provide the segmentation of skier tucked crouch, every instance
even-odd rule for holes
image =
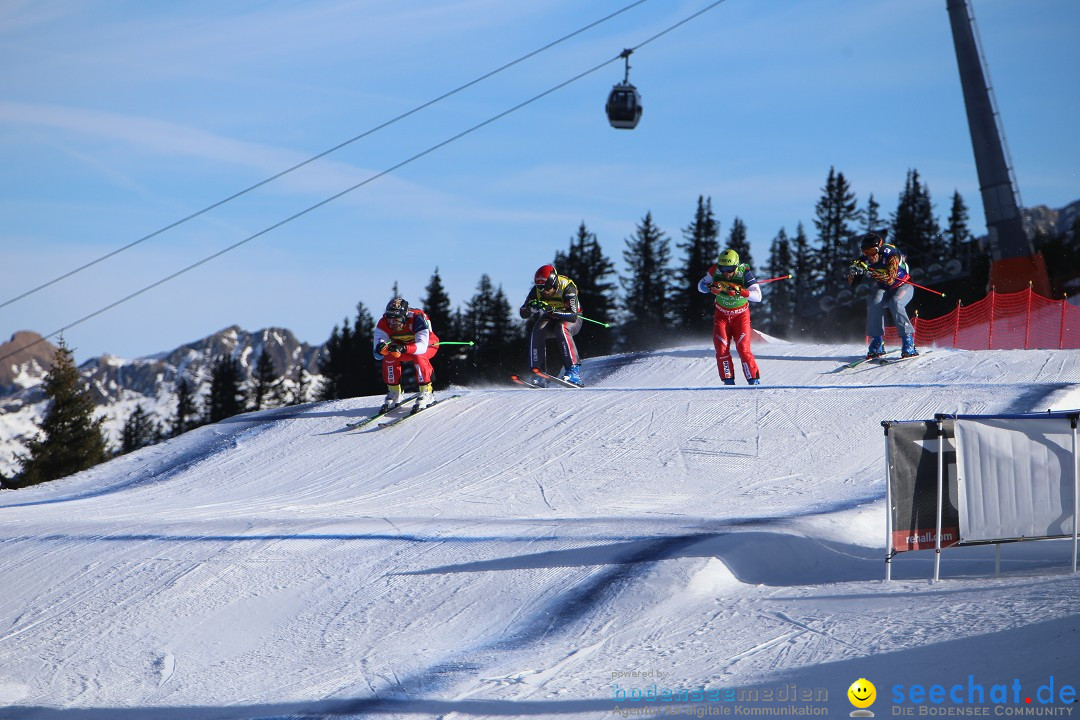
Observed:
[[[912,298],[915,288],[909,283],[905,256],[894,246],[885,243],[882,234],[870,231],[860,240],[863,256],[851,262],[847,276],[848,283],[853,285],[858,279],[864,276],[875,282],[875,286],[867,300],[866,335],[870,339],[866,357],[870,359],[885,354],[884,337],[884,314],[887,309],[891,313],[901,340],[903,357],[918,355],[913,336],[914,330],[905,308]]]
[[[564,368],[561,379],[583,387],[579,372],[580,358],[574,339],[582,327],[578,290],[574,281],[565,276],[559,275],[553,265],[544,265],[537,270],[534,276],[534,284],[519,312],[520,317],[531,322],[529,357],[530,367],[546,372],[546,341],[551,338],[559,338]]]
[[[373,341],[375,359],[381,361],[381,373],[388,390],[381,412],[385,412],[402,403],[401,375],[403,362],[413,362],[419,391],[413,411],[421,410],[434,402],[432,383],[433,369],[430,360],[438,351],[438,338],[431,328],[430,319],[422,309],[410,307],[403,298],[395,297],[387,304],[384,314],[375,327]]]
[[[728,249],[720,253],[716,263],[710,266],[705,276],[698,282],[698,292],[715,295],[715,307],[713,329],[713,339],[718,369],[724,384],[735,385],[735,379],[730,345],[734,340],[745,377],[749,385],[760,385],[760,373],[751,349],[751,325],[749,302],[760,302],[762,298],[761,289],[748,264],[740,262],[738,252]]]

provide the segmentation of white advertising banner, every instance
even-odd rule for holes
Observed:
[[[961,543],[1024,538],[1031,539],[1072,535],[1074,531],[1075,462],[1073,456],[1073,431],[1068,418],[1028,418],[957,419],[955,426],[957,457],[959,525]]]

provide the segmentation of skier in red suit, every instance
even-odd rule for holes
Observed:
[[[420,410],[434,402],[432,383],[433,369],[430,360],[437,353],[439,340],[431,328],[429,317],[421,308],[411,308],[403,298],[396,297],[389,302],[383,315],[375,327],[373,341],[375,358],[381,361],[381,373],[389,389],[381,412],[385,412],[402,403],[401,379],[403,362],[412,362],[415,369],[418,392],[414,410]]]
[[[762,298],[760,286],[747,263],[741,263],[738,254],[729,248],[719,254],[716,264],[710,266],[705,277],[700,280],[698,286],[699,292],[715,295],[714,331],[713,338],[718,369],[724,384],[735,385],[735,379],[730,344],[734,339],[745,377],[749,385],[760,385],[760,373],[751,349],[751,327],[749,302],[760,302]]]

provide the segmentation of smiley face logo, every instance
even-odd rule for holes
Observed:
[[[849,701],[857,708],[864,709],[873,704],[876,698],[876,688],[872,683],[864,678],[860,678],[849,687],[848,692]]]

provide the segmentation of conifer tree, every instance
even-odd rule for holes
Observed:
[[[779,281],[770,284],[763,300],[766,318],[765,331],[781,337],[789,337],[793,325],[796,306],[795,288],[790,281]],[[770,277],[777,277],[791,273],[794,267],[794,260],[790,243],[785,229],[781,228],[770,246],[770,256],[767,269]]]
[[[519,366],[522,358],[526,356],[524,341],[523,328],[502,287],[498,286],[494,299],[494,310],[491,320],[488,341],[492,346],[500,348],[491,366],[495,377],[506,377],[514,368]]]
[[[319,365],[320,372],[324,379],[319,391],[319,400],[331,400],[385,393],[380,370],[374,358],[372,345],[375,322],[363,303],[358,303],[355,321],[351,326],[348,319],[344,320],[341,328],[335,326],[326,345],[326,352]]]
[[[711,322],[714,311],[714,297],[697,291],[697,284],[719,255],[719,226],[713,214],[711,199],[699,195],[694,220],[682,231],[685,242],[677,245],[685,254],[683,264],[676,274],[676,282],[672,292],[673,304],[678,311],[677,324],[684,332],[699,334],[711,334]]]
[[[738,253],[741,263],[748,263],[754,270],[754,265],[747,234],[747,228],[745,224],[740,218],[736,216],[733,221],[726,243],[726,249],[731,249]]]
[[[272,382],[269,394],[268,403],[268,407],[282,407],[290,404],[291,393],[288,387],[288,382],[285,376],[279,376]]]
[[[963,258],[966,249],[970,247],[972,235],[968,225],[969,217],[969,212],[965,202],[958,191],[954,191],[947,227],[944,233],[944,237],[947,243],[950,258]]]
[[[141,448],[155,444],[160,436],[159,428],[140,403],[128,417],[122,429],[120,454],[126,454]]]
[[[436,267],[425,289],[426,294],[422,299],[420,305],[426,312],[431,322],[432,327],[440,337],[451,330],[451,302],[442,282],[438,268]]]
[[[350,382],[346,388],[351,394],[346,397],[366,396],[386,393],[386,387],[382,382],[381,361],[374,360],[373,347],[374,330],[377,321],[363,303],[357,303],[353,326],[352,349],[350,355],[352,362],[348,376]],[[381,318],[381,309],[378,314]]]
[[[260,410],[267,406],[268,401],[272,398],[275,388],[280,378],[274,368],[273,360],[264,346],[258,357],[253,379],[251,395],[254,410]]]
[[[811,302],[815,295],[815,288],[814,269],[815,261],[803,223],[799,221],[797,225],[795,238],[792,242],[793,256],[793,280],[784,282],[793,282],[794,296],[802,303]],[[797,303],[792,318],[792,331],[799,332],[804,331],[804,325],[801,305]]]
[[[442,378],[442,382],[446,385],[453,384],[467,384],[468,380],[472,373],[472,368],[475,362],[475,346],[471,347],[460,347],[452,353],[444,357],[441,353],[446,352],[445,347],[436,358],[436,376]],[[458,307],[452,312],[446,332],[456,339],[464,341],[476,341],[472,334],[472,329],[462,309]]]
[[[880,215],[880,205],[874,197],[872,192],[868,199],[867,206],[863,215],[863,230],[864,234],[868,232],[876,232],[880,231],[883,225],[883,220]]]
[[[218,422],[238,414],[244,411],[245,399],[242,387],[243,378],[240,363],[236,358],[223,354],[216,359],[211,370],[210,389],[205,401],[204,415],[208,423]]]
[[[456,329],[452,326],[453,318],[450,299],[443,284],[437,266],[425,289],[426,293],[420,302],[429,318],[432,329],[441,340],[466,340],[469,338],[458,338]],[[440,347],[433,362],[434,374],[433,384],[437,388],[444,388],[464,377],[464,368],[470,351],[468,347],[447,345]]]
[[[177,398],[177,407],[169,431],[169,436],[176,437],[193,428],[198,424],[197,410],[192,386],[186,376],[181,376],[175,387]]]
[[[570,239],[569,248],[565,253],[559,251],[555,255],[554,264],[560,274],[571,278],[577,287],[583,314],[596,321],[610,323],[614,321],[617,301],[617,286],[613,279],[615,274],[614,264],[603,252],[595,234],[588,230],[583,220],[574,236]],[[583,329],[575,339],[576,344],[583,357],[605,355],[610,353],[614,340],[611,331],[588,323],[589,327]]]
[[[299,405],[307,402],[311,383],[311,376],[301,363],[297,365],[296,380],[288,400],[288,405]]]
[[[813,278],[817,287],[828,292],[842,287],[848,265],[853,255],[853,237],[856,231],[853,225],[861,219],[861,213],[857,208],[856,197],[844,175],[831,167],[821,196],[815,208],[815,226],[818,232],[818,246]]]
[[[515,355],[519,349],[524,357],[520,334],[511,316],[510,304],[502,288],[494,286],[489,275],[483,273],[477,286],[477,291],[466,305],[465,320],[470,336],[476,344],[470,356],[470,367],[469,380],[490,380],[509,372],[515,364]]]
[[[890,242],[896,245],[907,255],[911,266],[924,269],[932,263],[939,262],[946,257],[939,226],[934,216],[929,188],[921,182],[918,171],[911,168],[907,174],[904,189],[900,195],[897,209],[892,218],[892,232]]]
[[[620,279],[623,286],[623,308],[626,318],[622,325],[624,346],[629,350],[648,349],[661,346],[670,336],[668,321],[672,314],[670,306],[670,251],[668,238],[653,222],[652,215],[649,211],[638,225],[634,236],[627,238],[623,257],[629,274]]]
[[[18,456],[17,460],[21,463],[21,471],[6,484],[15,487],[24,487],[61,478],[89,468],[108,459],[106,441],[102,431],[103,418],[94,419],[94,403],[75,366],[71,352],[62,340],[53,357],[53,366],[45,377],[42,388],[49,403],[39,427],[41,435],[27,442],[27,454]]]
[[[351,361],[352,335],[349,318],[344,318],[341,328],[335,325],[328,340],[325,344],[326,352],[324,357],[320,359],[319,371],[323,378],[319,389],[318,400],[327,400],[342,399],[346,397],[346,379],[349,373],[349,366]]]

